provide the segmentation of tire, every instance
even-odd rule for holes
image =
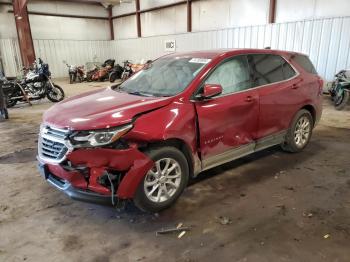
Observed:
[[[54,102],[59,102],[63,100],[65,96],[63,89],[59,86],[55,84],[54,85],[56,92],[51,88],[48,90],[47,97],[50,101],[56,103]]]
[[[71,73],[69,76],[70,82],[70,84],[73,84],[74,80],[73,82],[73,75]]]
[[[308,110],[302,109],[295,116],[288,131],[286,136],[285,141],[281,146],[283,150],[289,152],[294,153],[302,151],[308,144],[312,135],[313,128],[314,124],[314,122],[313,118],[311,114]],[[305,125],[305,128],[301,128],[302,129],[303,129],[305,133],[304,134],[300,132],[300,126],[303,126],[304,124],[301,124],[304,119],[308,125],[308,126]],[[306,136],[305,138],[306,134],[307,132],[307,138]]]
[[[147,173],[139,185],[133,200],[135,205],[140,209],[147,212],[158,212],[167,208],[174,204],[185,188],[187,186],[189,178],[189,168],[187,160],[183,153],[176,148],[172,147],[160,147],[152,149],[145,153],[156,163]],[[175,167],[169,174],[172,178],[165,176],[157,177],[158,170],[156,166],[158,161],[161,170],[163,171],[169,158],[168,170]],[[146,192],[150,193],[153,189],[153,193],[148,197]],[[147,183],[150,183],[154,185],[147,186]],[[163,193],[166,189],[167,194]]]
[[[114,83],[117,78],[117,73],[111,73],[109,77],[109,81],[112,83]]]
[[[10,108],[16,105],[17,104],[17,100],[7,100],[7,108]]]
[[[344,90],[343,93],[343,95],[337,99],[337,97],[335,97],[334,101],[336,111],[337,110],[343,110],[346,106],[349,100],[350,95],[349,94],[350,92],[346,90]]]

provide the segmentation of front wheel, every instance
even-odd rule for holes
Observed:
[[[134,200],[135,205],[143,211],[154,212],[158,212],[171,206],[181,194],[188,183],[189,175],[189,170],[188,163],[184,155],[177,148],[171,147],[162,147],[149,150],[147,154],[154,162],[153,166],[146,174],[139,186],[135,195]]]
[[[59,86],[55,84],[53,84],[53,88],[50,88],[47,93],[47,98],[52,102],[59,102],[63,100],[65,96],[63,89]]]
[[[288,131],[286,136],[285,141],[281,146],[283,150],[294,153],[302,151],[306,147],[310,140],[312,133],[313,126],[314,122],[311,114],[308,110],[302,109],[297,113],[292,122],[291,126]]]
[[[349,100],[349,94],[350,92],[346,90],[343,90],[341,95],[339,95],[335,96],[334,101],[335,109],[337,110],[341,110],[345,108]]]

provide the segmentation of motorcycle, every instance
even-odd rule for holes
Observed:
[[[329,88],[329,92],[334,103],[336,110],[341,110],[345,108],[349,100],[350,96],[350,70],[340,70],[335,76],[335,80],[332,84],[330,90]]]
[[[63,62],[68,68],[68,72],[69,76],[70,84],[73,84],[78,78],[78,80],[80,83],[87,79],[84,71],[84,66],[69,65],[66,61],[63,61]]]
[[[111,83],[115,82],[116,79],[120,79],[122,75],[123,71],[123,67],[122,67],[118,64],[115,66],[114,66],[109,75],[109,80]]]
[[[16,80],[8,81],[4,89],[5,94],[7,97],[7,107],[9,108],[14,106],[17,102],[26,100],[29,104],[31,100],[37,100],[42,99],[46,97],[52,102],[58,102],[63,100],[65,96],[62,88],[51,81],[51,73],[49,70],[49,64],[44,63],[40,58],[34,62],[32,68],[25,70],[28,71],[24,74],[24,78],[20,80]]]
[[[132,68],[132,64],[127,60],[125,61],[123,61],[124,67],[123,66],[123,71],[121,75],[121,80],[124,81],[128,79],[133,73],[134,75],[134,72]]]
[[[97,68],[92,75],[91,78],[92,81],[103,81],[109,77],[109,74],[114,66],[115,60],[111,59],[107,59],[101,66],[102,67]]]
[[[137,72],[141,70],[146,66],[150,65],[152,62],[152,60],[148,60],[145,64],[133,64],[129,61],[127,60],[123,62],[124,64],[123,73],[122,71],[121,80],[123,81],[127,80],[130,77]]]

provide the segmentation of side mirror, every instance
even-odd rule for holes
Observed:
[[[202,93],[197,96],[198,98],[205,99],[209,99],[221,94],[223,90],[221,85],[217,84],[205,84],[203,88],[203,89]]]

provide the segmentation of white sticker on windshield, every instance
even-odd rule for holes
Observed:
[[[189,60],[189,63],[199,63],[206,64],[210,62],[211,60],[212,59],[200,58],[191,58],[193,59]]]

